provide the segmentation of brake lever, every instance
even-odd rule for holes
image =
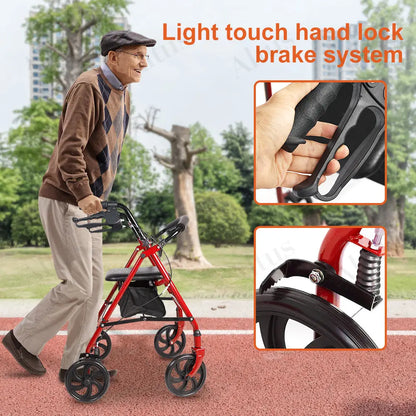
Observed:
[[[384,137],[385,109],[384,84],[380,82],[374,83],[357,83],[352,83],[352,96],[347,109],[343,116],[333,137],[329,142],[327,147],[311,176],[293,188],[292,192],[295,198],[304,199],[312,196],[324,201],[329,201],[335,198],[345,186],[360,170],[375,150],[381,143]],[[349,156],[340,162],[341,166],[337,179],[331,189],[323,196],[318,189],[319,182],[329,163],[334,157],[337,150],[344,144],[348,145],[350,152]],[[308,99],[309,94],[300,102],[302,106],[299,113],[299,117],[295,116],[295,121],[302,116],[303,108],[309,106],[314,107],[319,97],[323,95],[325,106],[319,105],[317,110],[311,111],[314,118],[308,117],[308,127],[323,114],[323,107],[328,108],[330,99],[329,93],[322,94],[327,89],[320,84],[312,92],[320,88],[313,96]],[[359,134],[358,127],[365,124],[365,137],[354,137],[354,133]],[[343,83],[337,83],[341,88]]]
[[[117,204],[105,201],[102,202],[104,210],[86,217],[79,218],[73,217],[72,219],[75,224],[78,228],[85,228],[92,233],[96,233],[110,231],[114,232],[122,229],[123,225],[120,214],[117,210]],[[89,221],[97,219],[103,219],[103,222],[90,223]]]

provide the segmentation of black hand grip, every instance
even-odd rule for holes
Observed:
[[[153,237],[157,238],[165,233],[177,230],[177,228],[179,232],[182,232],[185,228],[189,221],[189,219],[186,215],[175,219],[175,220],[168,224]]]
[[[305,143],[304,139],[306,135],[326,111],[331,103],[335,100],[343,84],[338,82],[330,82],[328,83],[321,83],[298,103],[295,109],[295,117],[293,126],[288,138],[282,148],[288,152],[293,152],[299,144]]]

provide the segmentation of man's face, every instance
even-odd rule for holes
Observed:
[[[107,63],[112,71],[117,77],[123,85],[126,85],[135,82],[139,82],[141,79],[141,71],[148,66],[146,57],[147,51],[147,47],[143,45],[138,46],[127,46],[115,51],[110,51]]]

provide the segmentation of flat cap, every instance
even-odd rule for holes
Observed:
[[[156,44],[156,40],[148,38],[140,34],[131,31],[123,30],[109,32],[102,37],[100,47],[101,45],[101,55],[106,56],[109,51],[118,49],[123,46],[132,45],[143,45],[148,47],[152,47]]]

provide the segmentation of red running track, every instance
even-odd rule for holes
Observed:
[[[8,352],[0,344],[0,386],[1,392],[0,415],[174,415],[178,416],[193,415],[265,415],[312,416],[316,415],[341,416],[416,416],[416,336],[389,336],[384,351],[257,351],[253,345],[253,335],[204,335],[204,330],[223,329],[252,330],[252,321],[248,319],[198,319],[203,335],[203,344],[206,348],[207,381],[202,390],[192,397],[180,398],[173,396],[164,385],[164,374],[168,362],[157,355],[153,347],[153,335],[112,335],[113,349],[104,364],[110,369],[115,367],[118,371],[105,396],[97,403],[89,404],[78,403],[70,397],[57,377],[65,337],[57,336],[47,344],[40,357],[49,372],[40,378],[29,375],[17,365]],[[403,330],[416,329],[416,319],[390,319],[388,323],[388,330]],[[0,319],[0,330],[8,330],[17,323],[20,319]],[[147,329],[160,327],[146,323],[138,326],[126,325],[117,329]]]

